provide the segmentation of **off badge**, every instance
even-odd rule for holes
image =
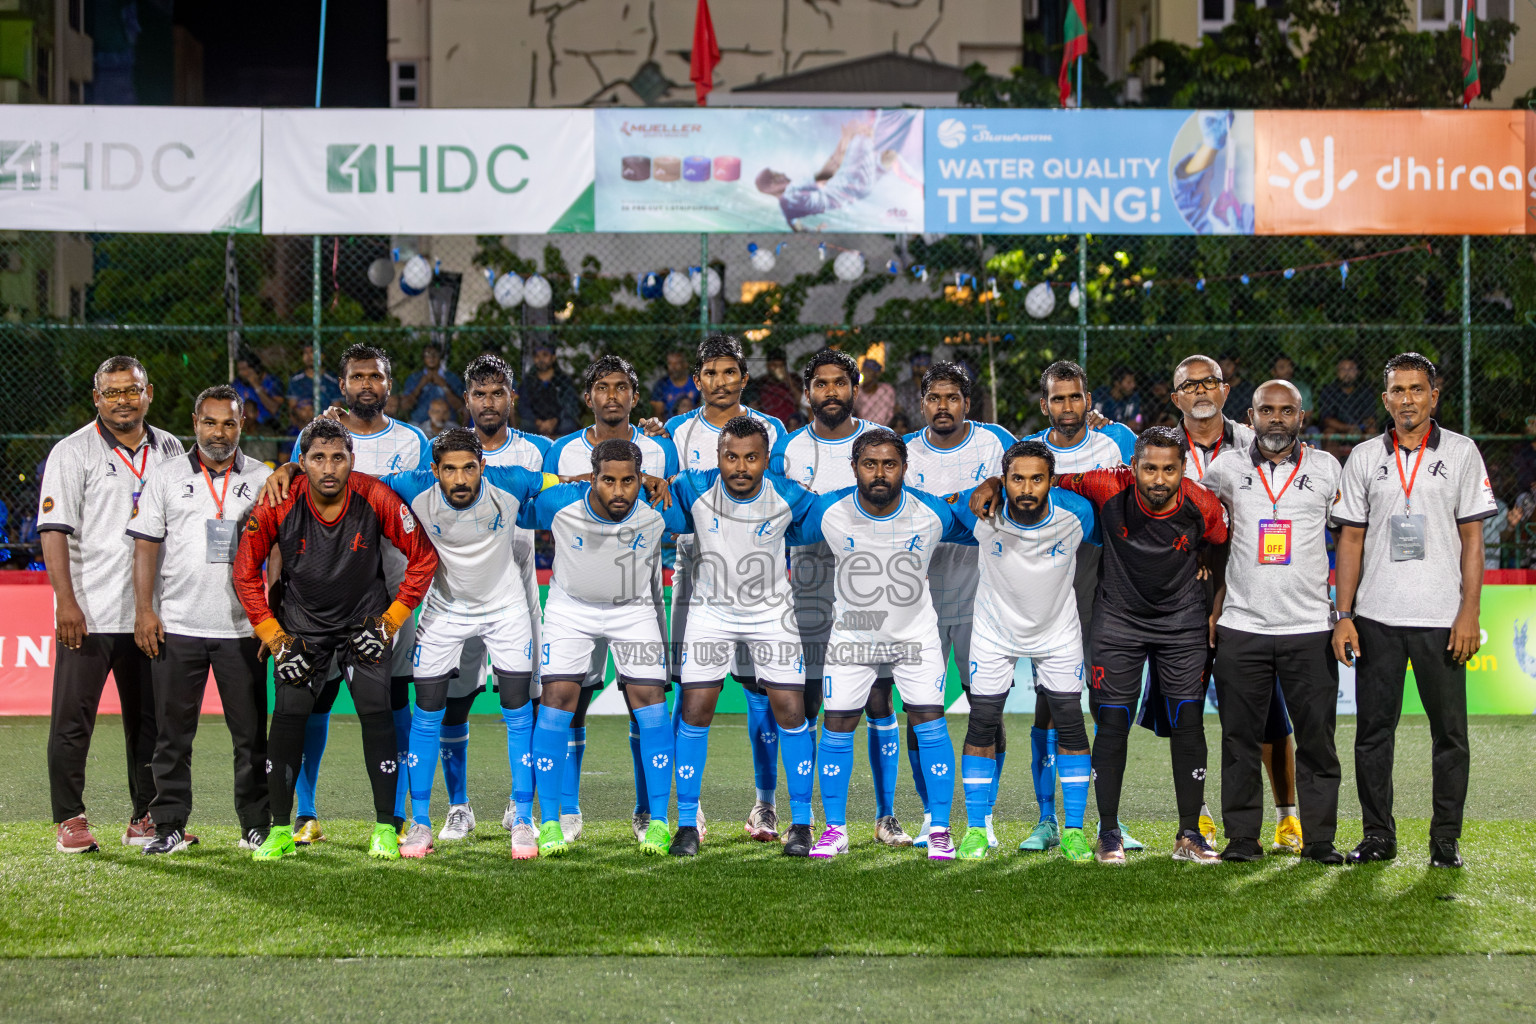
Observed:
[[[1260,565],[1289,565],[1291,560],[1291,543],[1292,521],[1271,519],[1259,521],[1259,545],[1258,560]]]

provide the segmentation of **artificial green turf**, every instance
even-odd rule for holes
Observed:
[[[1259,1021],[1367,1020],[1506,1021],[1536,1019],[1536,994],[1529,957],[1297,957],[1282,958],[1073,958],[993,960],[909,958],[667,958],[601,957],[342,960],[232,958],[0,961],[0,990],[28,994],[6,1003],[6,1019],[20,1024],[89,1021],[161,1024],[168,1018],[206,1023],[322,1020],[332,1024],[386,1020],[686,1021],[871,1020],[887,1024],[977,1021],[1145,1022],[1166,1020]]]
[[[590,721],[584,799],[589,834],[562,860],[511,862],[498,823],[507,788],[502,729],[477,720],[472,728],[470,793],[482,816],[475,838],[415,863],[377,864],[365,859],[367,793],[355,724],[336,719],[319,801],[331,840],[282,863],[257,865],[236,851],[228,804],[228,742],[217,719],[205,721],[196,772],[199,800],[193,826],[205,842],[185,854],[153,859],[117,844],[109,794],[121,785],[120,737],[103,727],[93,759],[90,795],[100,838],[111,841],[101,854],[70,857],[53,854],[41,760],[43,723],[12,719],[0,726],[0,747],[14,754],[0,763],[0,852],[0,954],[12,956],[172,955],[431,956],[598,953],[727,956],[806,954],[1199,954],[1203,955],[1536,952],[1536,824],[1528,820],[1536,785],[1528,753],[1536,730],[1528,719],[1475,719],[1465,871],[1435,871],[1425,867],[1426,822],[1413,816],[1400,819],[1401,857],[1391,865],[1329,870],[1278,855],[1261,864],[1203,868],[1170,862],[1173,827],[1166,745],[1141,732],[1133,739],[1125,824],[1150,846],[1121,870],[1011,852],[1029,824],[1016,814],[1030,799],[1027,755],[1008,761],[1001,813],[1004,847],[985,863],[928,864],[918,853],[874,847],[869,822],[853,823],[854,851],[832,864],[793,860],[740,836],[739,816],[750,803],[750,762],[740,718],[714,729],[704,802],[714,824],[699,859],[640,858],[628,830],[631,775],[623,720]],[[1422,719],[1405,719],[1399,747],[1398,810],[1423,814],[1428,802],[1427,728]],[[1358,811],[1346,766],[1341,846],[1359,838]],[[859,767],[850,809],[873,813],[866,768]],[[915,822],[915,799],[904,779],[897,808]],[[1012,722],[1016,748],[1027,750],[1027,720]],[[1206,784],[1214,801],[1220,787],[1214,767]],[[1347,765],[1351,726],[1339,730]]]

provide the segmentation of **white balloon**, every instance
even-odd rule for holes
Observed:
[[[376,287],[386,288],[394,281],[395,271],[393,262],[389,258],[381,257],[371,262],[367,271],[368,280]]]
[[[537,273],[528,277],[523,285],[523,294],[524,300],[529,307],[538,309],[547,307],[552,299],[552,288],[549,282]]]
[[[432,279],[433,273],[431,264],[426,257],[419,254],[410,258],[406,263],[400,278],[401,290],[408,295],[418,295],[425,291]]]
[[[856,280],[864,274],[866,265],[862,253],[854,251],[842,251],[834,260],[834,274],[839,280],[846,281]]]
[[[1075,282],[1071,285],[1069,292],[1068,301],[1071,308],[1075,310],[1079,307],[1081,295],[1078,286]]]
[[[498,305],[506,310],[517,306],[524,300],[525,288],[522,278],[515,273],[506,273],[496,280],[493,289],[493,296]]]
[[[754,270],[760,273],[767,273],[773,269],[776,263],[776,257],[772,249],[759,248],[750,254],[750,263]]]
[[[675,306],[682,306],[692,301],[694,297],[692,287],[687,276],[675,270],[669,272],[663,283],[663,296],[671,304]]]
[[[1049,283],[1041,282],[1032,287],[1025,296],[1025,310],[1032,318],[1042,319],[1050,315],[1055,307],[1054,293]]]
[[[719,294],[722,287],[721,277],[715,269],[711,268],[707,270],[709,295],[712,299]],[[700,292],[704,275],[697,273],[690,275],[690,286],[694,296],[698,296]]]

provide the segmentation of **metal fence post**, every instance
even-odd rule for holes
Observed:
[[[322,387],[323,373],[321,331],[321,284],[322,280],[321,261],[322,236],[317,235],[312,238],[312,326],[313,402],[314,415],[318,417],[323,412],[322,401]]]
[[[1471,255],[1470,236],[1463,234],[1462,243],[1461,321],[1462,325],[1462,370],[1461,377],[1462,433],[1470,435],[1472,431],[1471,420],[1471,377],[1472,373],[1471,358],[1472,349],[1471,330]]]
[[[710,319],[709,312],[710,297],[708,284],[709,262],[709,256],[708,233],[700,233],[700,287],[699,322],[701,333],[701,341],[708,336]]]
[[[1087,276],[1087,235],[1083,234],[1079,236],[1078,257],[1078,306],[1077,310],[1079,343],[1079,365],[1086,367],[1088,358],[1087,323],[1087,296],[1086,292]]]

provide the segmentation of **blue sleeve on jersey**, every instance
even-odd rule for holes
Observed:
[[[940,541],[965,545],[975,545],[976,541],[968,525],[958,517],[955,510],[962,500],[954,494],[941,498],[919,491],[912,491],[939,516],[944,529]]]
[[[667,433],[670,438],[675,439],[679,430],[684,426],[691,413],[683,413],[671,417],[665,421],[664,426]]]
[[[516,497],[521,505],[526,505],[544,490],[542,473],[534,473],[522,467],[512,466],[486,466],[483,471],[484,478],[494,486]]]
[[[1092,503],[1080,495],[1057,488],[1052,488],[1049,493],[1050,499],[1060,508],[1076,516],[1080,521],[1083,532],[1083,543],[1095,546],[1101,546],[1102,542],[1095,508]]]
[[[781,439],[786,436],[787,430],[783,422],[776,417],[763,413],[757,414],[769,428],[769,434],[770,450]]]
[[[561,455],[565,446],[578,434],[572,433],[550,442],[544,453],[543,471],[558,475]]]
[[[711,488],[718,477],[718,469],[705,472],[685,471],[680,473],[670,482],[673,506],[679,509],[684,521],[684,528],[681,532],[689,533],[696,532],[691,507]]]
[[[655,508],[661,514],[665,528],[675,535],[693,533],[691,515],[684,511],[683,506],[674,494],[673,502],[666,508]]]
[[[532,434],[521,431],[517,431],[518,435],[525,439],[537,449],[540,453],[541,457],[547,455],[551,448],[552,443],[551,439],[539,434]]]
[[[415,498],[436,485],[436,479],[430,469],[419,468],[414,470],[388,474],[380,477],[381,482],[395,491],[408,506]]]
[[[969,503],[975,488],[957,493],[959,498],[952,504],[948,504],[946,498],[946,506],[956,520],[966,531],[974,536],[974,529],[978,521],[977,517],[970,510]]]
[[[785,457],[788,443],[793,434],[787,433],[781,435],[771,449],[768,470],[770,474],[785,476]]]
[[[395,420],[413,432],[416,436],[419,444],[418,467],[426,467],[432,463],[432,450],[430,441],[422,430],[414,424],[403,420]]]
[[[1002,446],[1005,453],[1018,439],[1013,436],[1008,430],[994,423],[983,423],[979,426],[990,432],[998,439]]]
[[[853,492],[854,488],[845,488],[816,497],[801,520],[795,523],[786,534],[786,543],[790,546],[809,546],[823,541],[822,523],[825,512],[843,498]]]
[[[300,441],[296,438],[290,456],[290,461],[296,463],[300,461],[302,455],[300,447]]]
[[[1136,439],[1136,434],[1125,425],[1118,422],[1111,422],[1102,429],[1102,433],[1116,443],[1121,453],[1122,461],[1128,466],[1133,458]]]
[[[546,530],[551,529],[554,518],[560,510],[584,497],[590,485],[573,483],[560,485],[541,492],[531,505],[536,509],[533,528]]]
[[[650,439],[659,445],[664,453],[664,469],[663,476],[670,479],[679,473],[679,460],[675,444],[668,438],[654,437]]]

